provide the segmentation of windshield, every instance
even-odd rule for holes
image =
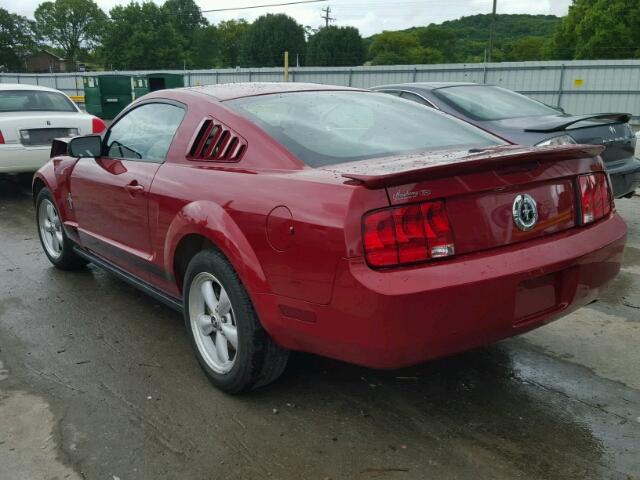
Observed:
[[[495,86],[469,85],[463,86],[448,87],[434,90],[434,94],[465,115],[476,120],[500,120],[521,117],[552,115],[558,115],[559,111],[530,98],[515,92]]]
[[[74,104],[64,95],[59,93],[45,91],[31,90],[10,90],[8,91],[0,91],[0,112],[48,111],[74,112],[78,111]]]
[[[499,139],[473,126],[442,113],[413,102],[381,93],[350,91],[314,91],[256,96],[228,101],[228,104],[258,125],[308,165],[317,167],[359,160],[407,153],[458,148],[476,148],[502,144]]]

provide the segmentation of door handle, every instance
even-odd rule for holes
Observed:
[[[144,187],[141,185],[135,180],[130,183],[126,185],[125,186],[124,188],[133,196],[136,194],[144,191]]]

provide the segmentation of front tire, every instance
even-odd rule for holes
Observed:
[[[286,368],[289,352],[275,344],[261,325],[247,293],[233,268],[219,251],[207,250],[196,254],[189,264],[185,275],[184,302],[185,321],[189,337],[200,366],[214,385],[225,392],[235,394],[263,386],[277,379]]]
[[[44,187],[38,194],[36,200],[36,218],[39,238],[44,251],[50,262],[57,268],[64,270],[74,270],[84,266],[88,263],[76,254],[73,249],[73,245],[65,233],[61,218],[50,191]]]

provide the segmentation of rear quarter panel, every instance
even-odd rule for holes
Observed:
[[[350,222],[350,209],[355,188],[339,184],[334,185],[297,178],[293,172],[249,171],[229,168],[224,170],[212,166],[167,164],[161,168],[154,181],[150,207],[150,219],[152,227],[152,247],[165,270],[174,273],[173,262],[176,247],[182,238],[193,233],[206,236],[226,255],[251,293],[269,293],[325,305],[330,301],[337,263],[349,255],[350,248],[345,233],[345,223]],[[368,195],[375,197],[375,207],[388,203],[383,189]],[[279,211],[290,211],[290,219],[278,216]],[[360,210],[357,217],[357,238],[360,239]],[[174,284],[172,293],[178,294],[178,286]]]
[[[189,110],[172,145],[167,162],[161,166],[152,184],[149,207],[152,249],[155,263],[169,274],[159,286],[175,296],[181,295],[180,282],[175,279],[174,259],[176,246],[188,234],[198,234],[210,239],[228,258],[249,290],[249,294],[264,293],[279,295],[325,305],[330,301],[337,263],[356,247],[347,246],[344,224],[350,221],[352,196],[357,187],[345,185],[346,179],[334,174],[307,168],[301,162],[253,124],[217,102],[205,101],[197,103],[189,101]],[[243,158],[237,164],[189,159],[187,154],[202,122],[207,116],[220,121],[246,138],[248,146]],[[374,208],[388,204],[385,191],[366,194],[373,199]],[[278,216],[289,209],[291,220]],[[358,242],[360,237],[360,209],[357,220]]]

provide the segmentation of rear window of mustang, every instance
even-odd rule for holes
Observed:
[[[74,104],[64,95],[59,93],[53,92],[33,90],[2,90],[0,93],[0,112],[46,111],[76,112],[78,111]]]
[[[442,113],[413,102],[381,93],[350,91],[317,91],[313,92],[297,92],[250,97],[228,101],[227,104],[254,122],[312,168],[371,158],[417,152],[461,148],[476,148],[502,144],[501,140],[473,126]]]

